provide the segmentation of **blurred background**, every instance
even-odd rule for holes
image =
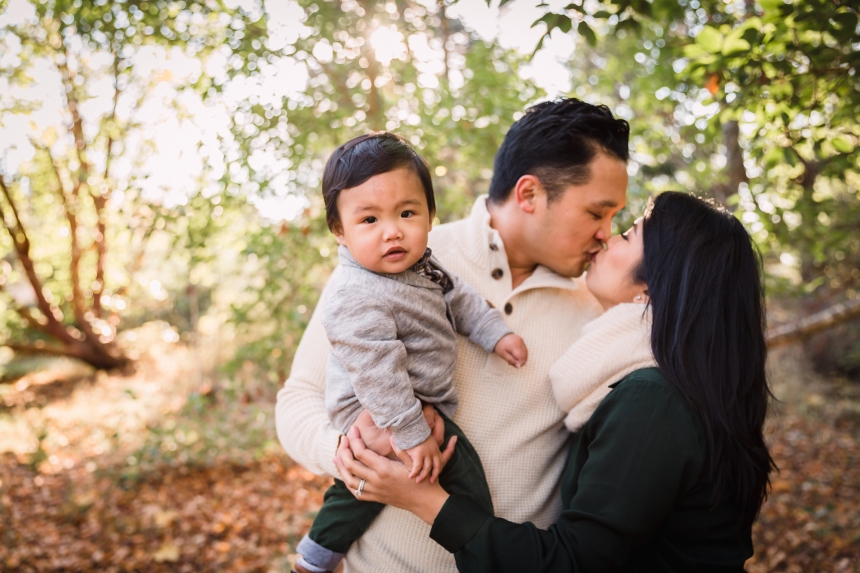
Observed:
[[[846,0],[519,0],[389,0],[0,0],[0,360],[0,571],[287,571],[328,483],[290,462],[277,442],[272,418],[275,395],[288,373],[293,353],[336,259],[336,244],[325,225],[319,187],[322,165],[336,145],[369,130],[391,130],[407,137],[431,165],[440,223],[461,218],[489,187],[494,155],[508,127],[533,103],[566,95],[606,105],[632,125],[629,204],[614,223],[621,231],[642,213],[649,197],[666,190],[685,190],[723,202],[745,223],[763,253],[767,280],[772,380],[778,399],[768,432],[780,472],[756,529],[757,555],[747,564],[750,571],[860,571],[860,298],[860,126],[860,31],[857,4]]]

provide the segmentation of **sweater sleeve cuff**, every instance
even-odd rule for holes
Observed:
[[[475,328],[469,337],[471,341],[480,346],[489,353],[493,352],[496,345],[502,337],[513,332],[509,326],[504,321],[500,313],[496,309],[491,309],[486,320]]]
[[[428,439],[431,434],[429,427],[418,402],[419,411],[417,415],[411,417],[403,423],[396,426],[392,425],[388,427],[391,431],[398,448],[402,450],[407,450],[419,445]]]
[[[472,499],[461,495],[451,495],[445,503],[436,518],[431,528],[430,537],[448,551],[454,553],[458,551],[470,541],[491,516]]]

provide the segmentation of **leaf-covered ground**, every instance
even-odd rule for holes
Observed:
[[[156,349],[156,356],[131,376],[92,377],[73,372],[31,375],[26,384],[7,385],[0,393],[0,571],[288,571],[295,559],[294,546],[306,531],[328,484],[288,460],[273,440],[271,390],[256,397],[252,383],[238,380],[241,389],[201,387],[186,374],[180,350]],[[773,491],[755,528],[756,556],[746,564],[749,572],[860,572],[860,385],[828,381],[794,372],[795,383],[779,395],[783,400],[769,426],[772,453],[781,470],[773,479]]]

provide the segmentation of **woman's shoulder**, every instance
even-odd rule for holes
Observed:
[[[623,378],[610,386],[616,399],[634,394],[638,396],[645,395],[664,396],[671,397],[672,401],[679,399],[686,403],[684,396],[676,386],[666,379],[658,367],[639,368],[628,374]]]
[[[656,366],[635,370],[613,385],[610,393],[597,410],[605,409],[600,414],[604,416],[609,415],[635,419],[646,418],[661,420],[661,425],[679,430],[692,430],[695,435],[704,439],[701,418],[677,386],[668,380]]]

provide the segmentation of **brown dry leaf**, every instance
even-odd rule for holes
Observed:
[[[780,493],[787,493],[791,491],[792,485],[789,481],[781,479],[773,480],[771,491],[773,494]]]
[[[178,516],[178,512],[172,510],[164,511],[158,510],[154,515],[154,519],[156,526],[160,528],[164,528],[170,525]]]
[[[180,554],[180,548],[176,545],[170,542],[165,542],[153,556],[154,561],[158,563],[169,562],[175,562],[179,560]]]

